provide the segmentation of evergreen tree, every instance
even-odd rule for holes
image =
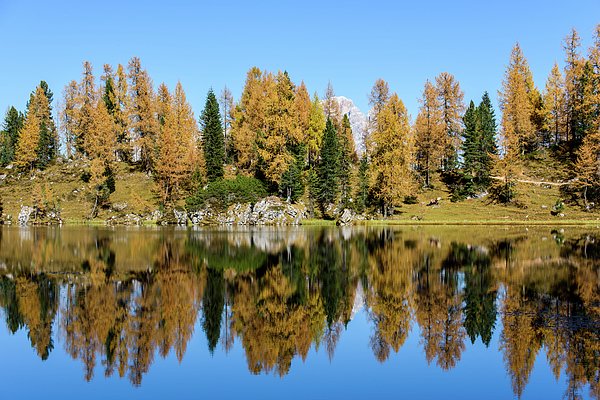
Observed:
[[[112,116],[118,111],[118,105],[117,100],[115,94],[113,80],[111,76],[108,76],[106,80],[106,84],[104,88],[104,93],[101,99],[105,102],[107,112]]]
[[[478,150],[480,138],[480,133],[478,127],[478,121],[476,108],[472,100],[463,117],[463,124],[464,124],[462,149],[463,151],[463,168],[468,174],[473,174],[473,170],[477,169],[478,154]]]
[[[480,184],[481,182],[485,187],[489,186],[489,175],[493,165],[493,156],[497,155],[498,151],[496,140],[497,123],[496,122],[494,110],[487,92],[485,92],[477,109],[479,125],[481,132],[481,136],[479,154],[480,157],[479,162],[480,169],[477,173]]]
[[[202,132],[202,145],[206,166],[206,177],[209,182],[213,182],[222,178],[224,174],[223,164],[225,163],[225,154],[223,132],[218,102],[211,88],[207,96],[205,107],[200,117],[200,124]]]
[[[327,118],[326,127],[324,131],[322,145],[320,149],[321,158],[319,162],[317,171],[319,182],[319,198],[322,208],[326,204],[333,203],[339,192],[339,155],[340,151],[338,137],[331,118]]]
[[[280,183],[280,189],[288,202],[296,202],[303,195],[304,191],[304,184],[302,176],[301,171],[298,165],[298,161],[295,159],[289,164],[288,170],[282,175],[281,185]]]
[[[9,164],[14,160],[16,147],[18,142],[20,133],[23,127],[24,121],[24,115],[13,107],[12,107],[7,111],[2,128],[2,140],[0,154],[0,165],[5,166]]]
[[[46,82],[42,81],[31,95],[27,106],[30,111],[35,113],[39,121],[39,142],[36,150],[38,158],[37,164],[39,168],[45,168],[56,157],[58,149],[58,140],[52,114],[51,102],[53,98],[53,94],[48,87]]]
[[[314,218],[315,214],[314,210],[315,203],[319,198],[319,186],[320,188],[318,176],[311,164],[307,175],[308,193],[309,205],[309,209],[310,219]]]

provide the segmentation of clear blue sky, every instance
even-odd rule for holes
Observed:
[[[71,79],[80,80],[83,61],[91,61],[97,78],[101,73],[103,63],[126,65],[132,56],[138,56],[153,80],[155,88],[164,81],[171,90],[180,79],[197,117],[203,107],[208,89],[212,86],[217,95],[226,84],[238,101],[247,71],[253,66],[271,71],[286,70],[297,85],[303,80],[311,94],[317,91],[321,96],[330,79],[337,95],[348,97],[365,113],[368,108],[367,94],[378,77],[384,78],[405,103],[414,120],[424,82],[445,71],[454,75],[465,92],[465,103],[472,99],[478,102],[486,89],[495,103],[511,48],[518,40],[531,67],[536,84],[541,90],[555,59],[563,66],[562,38],[575,26],[582,38],[584,55],[592,41],[592,30],[600,21],[600,1],[459,1],[306,1],[300,2],[266,1],[117,1],[54,1],[0,0],[0,110],[3,114],[9,105],[23,111],[30,94],[41,80],[46,80],[57,98]]]

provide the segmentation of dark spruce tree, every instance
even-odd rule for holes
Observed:
[[[119,107],[116,100],[116,96],[114,90],[114,85],[112,77],[108,76],[104,90],[104,95],[103,93],[102,99],[105,104],[108,114],[113,116],[116,110],[117,112]]]
[[[493,164],[493,156],[497,154],[498,150],[496,142],[496,135],[497,125],[494,110],[487,92],[485,92],[481,102],[477,108],[477,116],[481,132],[480,137],[479,160],[478,164],[480,169],[476,172],[478,183],[483,190],[487,190],[491,183],[490,178],[490,174]]]
[[[24,115],[13,107],[12,107],[7,111],[2,128],[2,140],[0,154],[0,165],[5,166],[13,162],[15,154],[16,145],[18,141],[20,132],[23,126],[24,120]]]
[[[200,124],[202,131],[202,144],[206,166],[206,177],[209,182],[213,182],[223,178],[224,174],[225,152],[225,146],[222,126],[218,102],[211,88],[207,96],[205,107],[200,117]]]
[[[463,170],[459,173],[457,178],[458,182],[453,191],[453,200],[457,200],[474,194],[478,191],[487,190],[491,184],[490,173],[493,162],[492,157],[497,153],[497,149],[495,136],[497,127],[494,112],[487,91],[483,96],[480,105],[476,108],[472,100],[463,117],[464,129],[462,135],[464,140],[462,145],[463,157]]]
[[[319,183],[319,199],[322,207],[326,205],[334,202],[339,192],[339,159],[340,147],[337,134],[332,121],[329,117],[326,123],[326,127],[324,131],[320,152],[321,156],[318,165],[317,172]]]

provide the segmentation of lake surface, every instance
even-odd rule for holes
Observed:
[[[596,227],[429,227],[157,228],[64,227],[60,228],[4,227],[0,229],[0,366],[3,398],[200,398],[318,398],[521,399],[600,398],[600,230]]]

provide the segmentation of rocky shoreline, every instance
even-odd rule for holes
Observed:
[[[260,200],[254,204],[250,203],[233,203],[224,210],[217,210],[209,206],[197,211],[187,212],[182,209],[174,209],[163,212],[158,211],[145,215],[122,212],[105,220],[105,224],[109,226],[140,226],[149,221],[156,221],[156,225],[190,225],[209,226],[240,225],[273,226],[302,225],[303,221],[309,217],[308,209],[302,202],[291,204],[272,196]],[[64,221],[57,215],[52,214],[38,215],[34,220],[33,216],[35,210],[31,207],[23,206],[16,222],[19,226],[34,225],[62,225]],[[331,205],[325,209],[328,218],[336,220],[338,225],[354,225],[357,221],[364,220],[365,216],[348,209],[339,209]]]

